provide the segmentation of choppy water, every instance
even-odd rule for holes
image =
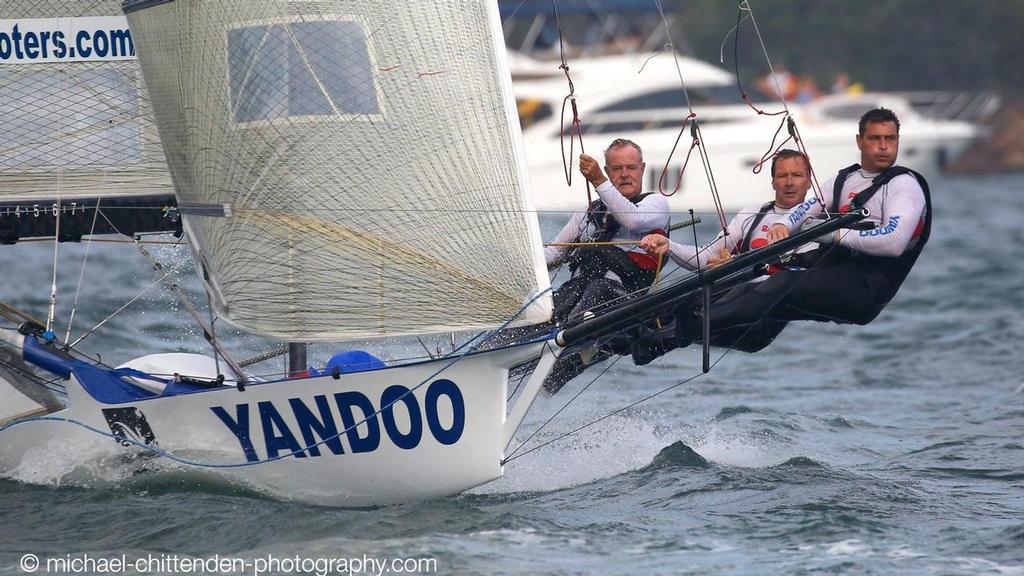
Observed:
[[[931,243],[897,298],[872,326],[850,327],[811,323],[790,326],[775,344],[759,355],[727,354],[712,372],[509,463],[505,478],[463,496],[371,510],[343,510],[281,502],[180,472],[124,477],[100,470],[91,481],[67,477],[57,461],[20,479],[0,479],[0,572],[16,574],[24,552],[50,558],[70,554],[228,556],[436,558],[439,574],[1024,574],[1024,379],[1021,375],[1024,295],[1023,258],[1024,175],[935,181],[935,225]],[[543,442],[692,376],[699,370],[699,351],[686,349],[641,370],[621,361],[537,436]],[[200,348],[195,332],[183,330],[166,293],[157,289],[127,315],[117,317],[90,339],[90,350],[104,350],[112,362],[154,350]],[[94,247],[78,314],[81,327],[93,325],[154,279],[141,259],[118,247]],[[4,297],[42,314],[48,294],[50,247],[27,245],[0,250]],[[590,381],[585,374],[554,398],[540,400],[526,422],[521,440]],[[61,275],[62,294],[74,294],[77,267]],[[81,247],[62,247],[67,263],[81,260]],[[236,337],[237,347],[259,344]],[[543,222],[550,235],[558,222]]]

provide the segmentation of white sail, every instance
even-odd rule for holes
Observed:
[[[198,1],[129,0],[125,6],[167,154],[186,227],[217,312],[244,330],[289,340],[328,340],[494,327],[507,319],[549,286],[527,178],[496,4],[489,0],[422,2],[366,0],[252,0]],[[525,310],[516,324],[542,322],[550,316],[550,298],[545,294]]]
[[[20,214],[27,201],[121,196],[168,195],[174,192],[128,31],[118,0],[77,1],[33,0],[5,0],[0,3],[0,195],[0,201],[12,203],[0,216]]]

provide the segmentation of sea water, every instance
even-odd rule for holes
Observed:
[[[759,355],[713,351],[714,370],[700,376],[700,350],[676,351],[644,368],[625,359],[586,373],[553,397],[540,397],[509,452],[516,450],[504,478],[460,496],[404,505],[352,510],[299,504],[244,490],[174,466],[132,475],[119,466],[67,467],[89,458],[69,446],[55,446],[51,456],[0,480],[0,574],[25,574],[28,553],[60,573],[278,573],[603,574],[1024,574],[1024,318],[1024,227],[1024,175],[949,178],[933,181],[935,216],[931,242],[897,297],[875,322],[866,327],[795,323]],[[60,245],[58,325],[62,334],[77,291],[76,338],[154,282],[156,276],[130,247],[93,244],[80,291],[76,290],[85,246]],[[113,364],[153,351],[205,351],[201,339],[171,295],[158,285],[80,344]],[[3,298],[43,316],[49,296],[54,247],[28,243],[0,250]],[[238,354],[274,346],[221,326],[220,333]],[[165,263],[182,259],[183,248],[159,245],[152,251]],[[565,216],[543,216],[544,237],[553,237]],[[178,280],[195,295],[200,290],[186,266]],[[393,346],[368,342],[366,347],[385,355],[398,353]],[[245,561],[240,565],[186,564],[209,559]],[[706,215],[699,235],[713,234],[712,215]],[[322,362],[327,349],[312,352]]]

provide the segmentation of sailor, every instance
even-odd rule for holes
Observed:
[[[626,139],[615,139],[604,152],[605,162],[604,173],[596,160],[585,154],[580,155],[580,172],[595,188],[599,198],[591,203],[586,211],[573,214],[545,252],[547,266],[551,268],[567,262],[573,275],[553,295],[556,320],[562,324],[580,319],[586,314],[613,300],[644,291],[654,282],[661,260],[634,244],[616,242],[637,242],[646,235],[654,233],[665,234],[669,225],[670,215],[666,198],[658,193],[642,193],[645,166],[641,149],[636,143]],[[598,358],[591,353],[585,359],[579,354],[565,354],[545,382],[545,388],[552,393]],[[566,244],[584,244],[580,246],[566,246]]]
[[[595,188],[599,197],[583,212],[574,213],[544,253],[549,268],[568,262],[573,276],[554,293],[556,318],[561,322],[579,317],[584,312],[612,299],[648,288],[653,283],[660,261],[635,244],[601,245],[609,242],[638,241],[647,234],[655,233],[666,234],[670,216],[666,197],[656,193],[642,193],[645,165],[640,147],[628,139],[615,139],[605,152],[605,176],[596,160],[585,154],[580,155],[580,171]],[[584,244],[580,246],[566,246],[566,244]]]
[[[677,243],[659,235],[647,235],[639,245],[656,257],[668,253],[676,263],[688,270],[717,266],[736,255],[748,252],[769,244],[768,233],[771,226],[787,217],[790,209],[804,201],[811,184],[811,179],[808,160],[804,154],[796,150],[782,149],[773,156],[771,164],[772,187],[775,193],[773,201],[740,211],[729,223],[725,233],[720,234],[710,243],[701,247]],[[712,338],[712,345],[731,348],[754,353],[766,346],[787,326],[785,321],[764,321],[752,329],[746,328],[717,331]],[[661,335],[651,334],[643,338],[645,346],[634,347],[634,362],[639,365],[646,364],[674,347],[674,325],[661,330]],[[716,295],[716,301],[737,298],[768,278],[766,274]],[[773,274],[779,268],[773,267],[768,271]],[[666,346],[658,346],[664,341]]]
[[[842,170],[824,186],[827,205],[823,207],[817,199],[810,199],[792,208],[783,220],[770,227],[767,238],[773,242],[786,237],[826,209],[831,213],[866,208],[874,228],[854,231],[840,230],[818,240],[822,245],[803,259],[808,269],[781,270],[739,298],[716,301],[709,310],[712,332],[750,326],[763,319],[775,321],[811,320],[864,325],[872,321],[896,294],[929,238],[931,225],[931,202],[927,183],[918,173],[897,164],[900,122],[892,111],[881,107],[867,112],[860,119],[856,141],[862,161]],[[682,309],[675,345],[686,345],[699,337],[699,321],[693,317],[692,310]]]

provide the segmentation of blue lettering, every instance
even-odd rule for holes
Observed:
[[[883,228],[878,228],[860,231],[859,235],[862,237],[872,237],[891,234],[897,230],[899,224],[900,218],[897,214],[889,218],[890,219],[889,223]]]
[[[335,421],[331,412],[325,396],[319,395],[313,397],[319,412],[319,418],[298,398],[288,399],[296,419],[298,427],[310,456],[318,457],[321,455],[318,444],[322,441],[330,449],[333,454],[338,455],[344,453]]]
[[[223,407],[211,407],[211,409],[236,437],[240,443],[242,449],[248,462],[257,462],[258,458],[251,440],[249,430],[249,404],[238,404],[235,409],[236,411],[236,419],[232,419]]]
[[[51,32],[44,31],[40,33],[42,53],[43,58],[47,58],[49,55],[48,51],[49,49],[49,43],[51,35]]]
[[[39,57],[39,37],[33,32],[26,32],[24,35],[24,49],[26,57],[30,59],[35,59]]]
[[[0,33],[0,59],[6,60],[10,58],[12,51],[12,42],[10,36],[5,33]]]
[[[437,441],[445,445],[455,444],[460,439],[464,429],[465,421],[465,404],[460,390],[451,380],[441,379],[432,383],[427,390],[425,400],[426,418],[431,432]],[[453,417],[451,428],[445,430],[439,420],[438,401],[442,395],[447,396],[451,404]]]
[[[351,453],[362,453],[376,451],[380,447],[382,423],[387,436],[396,447],[406,450],[415,449],[422,441],[424,430],[424,417],[432,435],[441,445],[453,445],[460,440],[465,430],[466,416],[465,400],[458,386],[451,380],[441,379],[433,382],[427,389],[422,410],[419,401],[409,388],[399,385],[388,386],[381,395],[379,417],[371,400],[360,392],[352,391],[333,394]],[[287,399],[304,445],[300,443],[277,407],[270,401],[257,402],[267,458],[276,458],[281,454],[303,458],[307,456],[318,457],[322,455],[319,445],[323,444],[335,455],[346,454],[339,435],[339,428],[326,395],[317,395],[312,398],[315,409],[299,398]],[[258,462],[259,458],[251,440],[249,404],[237,404],[233,417],[222,407],[211,407],[212,411],[227,427],[239,442],[248,462]],[[440,406],[442,397],[446,397],[450,410],[450,424],[442,422]],[[396,418],[396,406],[401,406],[408,417]]]
[[[22,59],[24,57],[21,46],[21,42],[22,36],[18,28],[18,24],[12,27],[12,33],[11,35],[15,54],[17,59]]]
[[[787,218],[791,226],[796,225],[803,217],[813,205],[818,201],[815,197],[810,200],[806,201],[798,206],[796,210]]]
[[[129,30],[112,30],[110,34],[110,40],[112,52],[112,56],[135,56],[133,40]]]
[[[396,446],[403,449],[413,449],[420,443],[422,436],[422,418],[417,400],[410,390],[404,386],[394,385],[385,389],[381,397],[381,416],[384,427],[389,437]],[[394,407],[399,404],[404,404],[409,415],[410,428],[408,433],[403,435],[398,429],[394,414]]]
[[[377,449],[380,441],[380,426],[373,405],[366,396],[358,392],[335,393],[334,397],[341,416],[343,425],[347,432],[348,442],[353,453],[369,452]],[[365,438],[360,436],[356,423],[364,419],[367,431]],[[357,420],[353,413],[353,407],[357,407],[363,412],[363,417]]]
[[[110,44],[107,36],[105,32],[101,30],[99,30],[94,33],[93,40],[93,44],[95,51],[96,57],[106,57],[110,47]]]
[[[262,400],[258,405],[268,459],[277,457],[279,452],[283,450],[299,458],[304,458],[306,455],[285,422],[271,402]]]
[[[68,52],[63,31],[55,31],[52,35],[52,40],[54,47],[54,55],[58,58],[64,58]]]
[[[76,42],[77,52],[82,58],[87,58],[92,54],[92,49],[87,44],[90,39],[88,31],[81,30],[76,37]],[[75,51],[72,51],[71,56],[75,57]]]

